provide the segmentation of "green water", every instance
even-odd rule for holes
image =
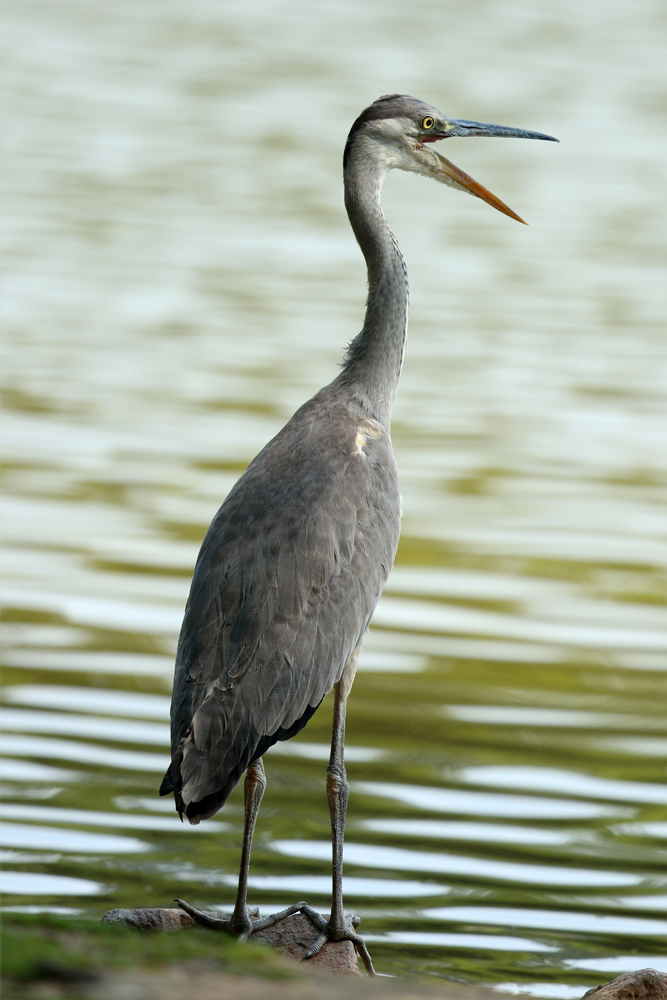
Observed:
[[[341,153],[347,129],[360,108],[380,93],[406,90],[457,116],[537,129],[560,137],[561,145],[483,140],[448,145],[446,153],[532,223],[528,230],[477,202],[408,175],[389,177],[383,202],[407,258],[412,292],[410,335],[392,426],[405,510],[397,566],[378,609],[349,704],[346,893],[381,972],[457,978],[565,1000],[618,973],[648,965],[667,971],[667,715],[667,342],[664,333],[665,12],[659,3],[341,3],[28,3],[7,6],[2,35],[6,86],[13,102],[4,169],[2,418],[3,646],[4,906],[63,908],[97,915],[115,906],[168,905],[173,896],[223,908],[233,902],[242,823],[240,788],[214,821],[188,829],[155,793],[167,760],[169,687],[176,639],[199,541],[237,474],[302,401],[333,376],[344,345],[359,328],[365,294],[363,266],[342,208]],[[326,702],[300,737],[266,755],[268,782],[252,861],[251,900],[267,912],[302,897],[326,911],[330,871],[325,777],[331,706]]]

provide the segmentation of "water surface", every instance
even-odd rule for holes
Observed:
[[[188,3],[47,4],[32,0],[6,8],[2,59],[15,108],[6,146],[3,308],[3,753],[5,905],[99,914],[114,906],[168,905],[175,896],[226,909],[233,902],[242,826],[241,789],[215,819],[196,828],[184,827],[156,790],[168,759],[168,706],[174,649],[198,545],[215,510],[249,460],[300,404],[334,375],[344,345],[360,328],[365,274],[341,204],[341,153],[348,125],[368,100],[395,89],[414,93],[453,115],[533,128],[559,136],[562,145],[485,140],[448,146],[447,153],[532,223],[522,228],[481,203],[408,175],[388,179],[384,206],[406,254],[412,290],[410,338],[392,424],[405,510],[398,562],[368,637],[349,706],[347,761],[351,784],[345,888],[381,971],[459,979],[567,1000],[607,976],[648,965],[667,971],[667,716],[667,341],[664,334],[665,11],[657,0],[492,4],[485,2]],[[252,900],[267,912],[302,897],[326,911],[329,895],[328,816],[324,783],[331,707],[328,701],[298,738],[266,754],[268,787],[259,821],[250,882]]]

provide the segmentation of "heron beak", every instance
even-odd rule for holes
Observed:
[[[559,142],[555,137],[532,131],[486,123],[464,120],[448,119],[448,126],[446,132],[447,137],[451,136],[464,137],[478,136],[483,137],[509,137],[531,139]]]
[[[444,177],[438,178],[450,185],[466,191],[482,200],[502,213],[527,226],[525,221],[487,189],[450,161],[434,151]]]
[[[525,221],[499,199],[471,177],[447,159],[435,153],[443,176],[439,179],[450,185],[466,191],[482,200],[502,213],[525,225]],[[535,139],[558,142],[554,137],[536,132],[486,123],[463,120],[449,119],[442,134],[437,135],[438,138],[481,136],[496,136]]]

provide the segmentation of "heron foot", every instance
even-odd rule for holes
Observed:
[[[319,937],[305,955],[303,961],[313,958],[328,941],[338,941],[347,940],[352,942],[367,971],[369,977],[376,978],[374,967],[366,944],[362,937],[355,932],[361,922],[361,918],[355,915],[345,916],[343,927],[335,927],[331,921],[331,917],[328,922],[321,914],[306,904],[302,904],[299,911],[307,916],[320,932]]]
[[[235,937],[240,941],[246,941],[253,932],[269,927],[294,914],[301,911],[307,905],[303,902],[299,902],[273,914],[261,918],[257,907],[246,907],[246,919],[239,925],[234,923],[233,915],[214,915],[197,909],[180,899],[175,899],[176,904],[187,913],[200,925],[211,929],[228,933]]]

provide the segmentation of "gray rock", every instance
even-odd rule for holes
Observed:
[[[294,962],[300,962],[320,934],[307,917],[297,913],[274,925],[252,934],[251,941],[265,944]],[[102,918],[103,923],[120,924],[142,930],[152,930],[170,933],[195,927],[195,920],[179,908],[110,909]],[[318,955],[308,961],[313,967],[338,972],[360,973],[356,951],[350,941],[326,943]],[[215,917],[221,916],[215,911],[204,911]]]
[[[102,923],[113,924],[120,924],[142,930],[154,930],[168,932],[172,932],[194,927],[195,923],[191,916],[179,908],[140,908],[138,909],[116,909],[108,911],[102,918]],[[218,912],[210,914],[214,916],[219,916]]]
[[[667,1000],[667,975],[650,968],[645,968],[637,971],[625,974],[616,978],[610,982],[587,991],[583,996],[594,998],[594,1000]]]
[[[265,943],[294,961],[300,962],[310,947],[317,940],[319,933],[308,918],[299,912],[274,925],[251,935],[250,940]],[[353,944],[347,941],[325,943],[318,955],[308,961],[313,967],[325,968],[331,971],[360,973],[357,955]]]

